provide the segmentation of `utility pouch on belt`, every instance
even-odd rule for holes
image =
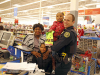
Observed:
[[[69,60],[68,62],[68,57],[67,53],[62,52],[63,62],[66,64],[68,64]]]
[[[63,61],[65,64],[69,64],[67,63],[71,61],[70,57],[69,59],[67,53],[61,52],[63,53],[58,54],[58,53],[54,56],[56,61],[60,63],[61,62]]]

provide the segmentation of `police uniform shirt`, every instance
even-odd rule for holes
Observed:
[[[74,44],[72,43],[77,42],[77,37],[76,39],[75,33],[74,33],[70,30],[74,30],[74,27],[72,25],[70,28],[69,26],[66,30],[65,28],[64,30],[60,36],[59,38],[54,44],[51,48],[52,50],[58,52],[59,53],[63,52],[63,51],[66,46],[66,53],[71,53],[70,52],[70,48],[71,44]],[[77,43],[75,45],[77,48]],[[75,53],[73,52],[72,52],[73,54]],[[69,55],[70,55],[71,54],[69,54]]]

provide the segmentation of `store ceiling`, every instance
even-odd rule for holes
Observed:
[[[41,10],[40,9],[40,0],[0,0],[0,15],[2,19],[8,19],[6,18],[10,19],[14,19],[14,8],[17,7],[18,9],[18,18],[21,19],[34,19],[32,20],[37,19],[39,18],[39,14],[42,14],[42,13],[44,14],[40,16],[42,17],[43,16],[49,16],[53,19],[55,19],[55,16],[57,12],[66,11],[66,10],[70,10],[70,5],[71,1],[70,3],[71,0],[41,0]],[[100,2],[96,2],[100,0],[79,0],[79,9],[85,9],[92,8],[96,8],[97,3],[99,6],[100,4]],[[41,11],[41,13],[39,12]]]

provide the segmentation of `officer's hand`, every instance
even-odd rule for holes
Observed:
[[[37,58],[42,56],[41,55],[41,54],[37,52],[33,51],[34,52],[30,52],[37,57]]]
[[[54,30],[51,29],[47,32],[52,32]]]
[[[43,54],[43,60],[47,59],[49,55],[50,52],[48,50],[47,52]]]

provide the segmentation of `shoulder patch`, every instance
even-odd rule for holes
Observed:
[[[64,37],[68,38],[69,36],[70,38],[70,33],[69,32],[65,32],[64,35]]]

